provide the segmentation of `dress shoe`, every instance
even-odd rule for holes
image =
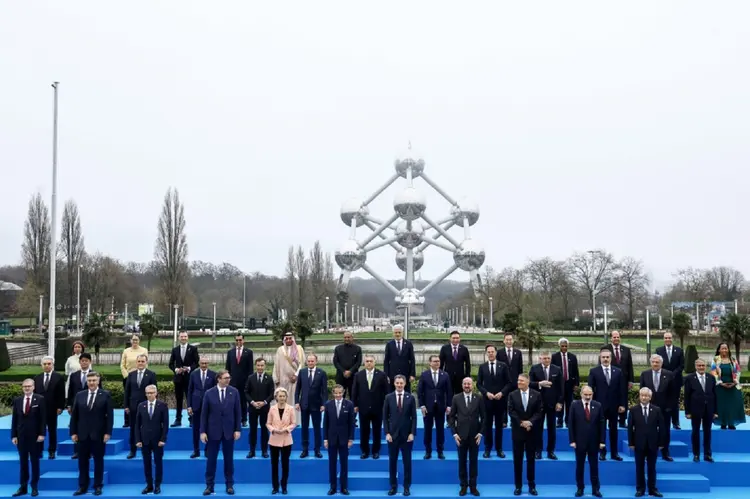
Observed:
[[[248,426],[248,422],[247,421],[243,421],[242,424],[243,427],[247,427]]]
[[[136,457],[136,455],[134,451],[132,451],[125,457],[128,459],[132,459]]]
[[[673,424],[673,429],[677,430],[681,430],[681,426],[679,424],[675,424],[674,426]]]
[[[274,490],[273,488],[271,494],[274,495],[278,494],[279,490],[278,488],[274,488]]]
[[[78,459],[78,455],[79,454],[75,453],[71,456],[71,459],[76,460],[74,459]]]
[[[675,461],[674,460],[671,456],[667,455],[663,455],[662,457],[664,461],[671,462]]]
[[[705,456],[704,457],[704,461],[713,463],[714,461],[714,460],[711,455],[707,455]]]
[[[730,430],[736,430],[736,427],[733,425],[729,425],[728,428]]]
[[[584,489],[577,489],[575,493],[575,497],[582,497],[584,494]]]
[[[408,487],[404,487],[403,492],[403,496],[410,496],[410,488]]]
[[[153,487],[151,486],[146,486],[141,492],[142,495],[145,495],[154,491]]]
[[[182,426],[181,421],[182,420],[176,420],[169,426],[172,427],[180,427]]]
[[[599,455],[599,460],[602,461],[606,461],[607,459],[606,454],[603,454],[603,453]]]
[[[396,488],[392,488],[387,492],[388,496],[392,496],[396,494]]]
[[[426,452],[424,456],[424,459],[427,460],[431,459],[431,452]]]
[[[226,493],[229,495],[234,495],[235,493],[235,491],[233,487],[231,486],[226,488]]]
[[[93,495],[96,496],[101,496],[102,494],[102,487],[95,487],[94,490]]]
[[[28,492],[26,488],[20,487],[17,491],[12,494],[12,497],[17,497],[22,496],[27,494]]]
[[[50,451],[48,454],[48,459],[53,460],[56,458],[56,453],[54,451]]]
[[[31,496],[33,497],[37,497],[39,494],[38,489],[34,488],[32,488],[31,492]]]
[[[190,456],[191,459],[194,459],[200,457],[200,452],[198,451],[194,451]]]
[[[80,487],[82,488],[78,488],[73,494],[73,496],[78,496],[83,495],[87,493],[87,488]]]
[[[467,493],[467,487],[463,486],[460,489],[459,494],[457,495],[461,496],[465,496]]]
[[[694,455],[693,460],[693,462],[698,462],[700,461],[700,457],[698,455]]]
[[[369,456],[369,454],[367,453],[362,453],[360,457],[360,459],[367,459]]]
[[[597,489],[598,490],[592,490],[592,494],[593,496],[598,498],[602,498],[602,496],[601,492]]]
[[[342,488],[341,490],[341,494],[346,496],[350,495],[350,493],[347,488]]]
[[[556,426],[556,428],[562,428],[563,426],[563,424],[561,423],[557,423]]]
[[[558,459],[554,452],[548,452],[547,454],[547,458],[553,460],[558,460]]]
[[[327,493],[327,495],[334,495],[336,493],[336,489],[334,488],[330,488]]]
[[[480,493],[476,487],[471,487],[470,490],[471,494],[476,497],[480,496]]]
[[[268,451],[263,451],[262,453],[262,457],[267,459],[268,457],[269,459],[269,455]]]
[[[536,452],[535,455],[535,459],[537,460],[541,460],[542,458],[542,453],[540,452]]]
[[[154,494],[157,495],[161,493],[161,489],[160,485],[156,485],[154,489]]]
[[[304,458],[308,457],[309,453],[307,450],[303,450],[300,455],[299,458],[303,459]]]
[[[320,450],[316,450],[315,453],[315,457],[319,459],[322,458],[323,458],[323,456]]]
[[[203,491],[203,495],[206,496],[210,495],[214,493],[214,491],[212,488],[208,487]]]
[[[443,460],[445,459],[445,456],[443,452],[441,451],[440,450],[437,454],[438,459]]]
[[[504,451],[501,450],[497,452],[497,456],[504,459],[506,456],[504,452]]]
[[[122,428],[128,428],[131,426],[127,423],[123,424]]]
[[[250,459],[255,458],[255,453],[254,451],[250,451],[247,455],[246,458]]]
[[[538,494],[538,493],[535,487],[531,487],[529,490],[529,494],[533,496],[537,496]]]
[[[513,493],[514,493],[515,496],[520,496],[522,492],[521,488],[516,488]]]
[[[663,494],[658,491],[658,489],[654,489],[650,491],[649,492],[649,496],[656,497],[663,497]]]
[[[483,458],[485,459],[489,459],[490,457],[490,452],[489,450],[485,450],[483,454]]]
[[[644,491],[637,490],[635,494],[635,497],[643,497],[645,493],[644,494]]]
[[[372,458],[376,460],[379,459],[379,453],[373,453],[372,456]]]
[[[281,495],[287,495],[288,493],[287,489],[286,487],[282,487],[281,493],[283,494]]]
[[[617,455],[614,455],[610,457],[612,459],[619,462],[623,461],[623,458],[621,456]]]
[[[627,424],[625,423],[619,423],[619,428],[627,428]]]

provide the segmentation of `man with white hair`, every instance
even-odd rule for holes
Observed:
[[[639,392],[639,403],[630,408],[627,427],[628,441],[629,448],[634,450],[636,473],[636,492],[635,497],[644,497],[647,486],[649,496],[658,497],[663,497],[656,487],[656,471],[657,451],[665,447],[666,431],[669,427],[659,407],[651,403],[652,391],[649,387],[642,387]],[[646,483],[645,474],[646,463],[648,467],[648,480]]]
[[[399,324],[393,327],[393,339],[386,344],[384,359],[384,371],[387,377],[392,391],[394,390],[394,381],[396,376],[401,375],[406,378],[405,390],[410,393],[411,391],[411,384],[415,379],[416,373],[415,356],[413,346],[408,340],[403,338],[403,326]]]
[[[671,412],[676,404],[674,400],[677,393],[674,386],[675,382],[673,374],[665,369],[663,369],[663,359],[659,354],[653,354],[650,359],[651,369],[641,372],[639,383],[641,387],[645,387],[650,389],[652,393],[652,397],[651,404],[659,408],[661,413],[664,417],[665,421],[671,421]],[[662,456],[665,461],[673,461],[673,459],[669,454],[669,446],[671,438],[670,431],[670,425],[667,423],[663,443]]]
[[[48,453],[49,459],[55,459],[57,444],[57,439],[58,417],[62,412],[66,404],[65,381],[62,375],[54,371],[54,358],[51,356],[46,356],[42,358],[41,364],[43,372],[34,378],[34,392],[44,397],[46,414],[45,419],[46,426],[49,433],[48,440]]]
[[[561,369],[564,383],[563,390],[563,409],[557,413],[557,428],[561,428],[564,422],[567,423],[569,416],[574,393],[579,390],[580,382],[580,377],[578,363],[576,355],[568,351],[569,346],[569,342],[567,338],[560,338],[558,341],[559,351],[552,355],[551,363],[557,366]]]

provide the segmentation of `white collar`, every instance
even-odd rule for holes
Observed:
[[[439,373],[439,369],[437,370],[431,370],[432,374],[434,375],[438,375]]]
[[[396,391],[398,392],[394,392],[398,395],[396,396],[403,396],[404,392],[405,393],[404,391],[400,392]]]
[[[642,409],[647,410],[649,409],[650,404],[646,404],[646,405],[641,404],[642,408]]]
[[[527,394],[528,396],[529,391],[527,390],[521,390],[519,391],[523,394]]]

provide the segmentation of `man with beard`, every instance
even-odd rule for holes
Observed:
[[[352,387],[354,376],[358,371],[362,362],[362,350],[360,346],[354,344],[353,333],[348,331],[344,333],[344,343],[335,347],[333,358],[333,364],[336,369],[336,375],[335,382],[344,388],[344,396],[352,397]]]
[[[283,345],[278,348],[276,352],[272,376],[276,386],[286,389],[289,396],[293,397],[296,392],[296,387],[297,379],[300,367],[305,360],[305,356],[303,348],[296,344],[293,332],[285,332],[283,339]]]

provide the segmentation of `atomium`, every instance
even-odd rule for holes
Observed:
[[[399,269],[405,272],[407,271],[407,263],[408,257],[406,249],[401,249],[396,255],[396,263]],[[414,252],[412,257],[413,263],[413,271],[416,272],[420,270],[424,263],[424,253],[418,250]]]
[[[340,268],[347,271],[354,271],[360,269],[365,264],[367,256],[366,252],[360,247],[356,240],[351,239],[346,241],[340,250],[336,251],[335,256],[335,261]]]

